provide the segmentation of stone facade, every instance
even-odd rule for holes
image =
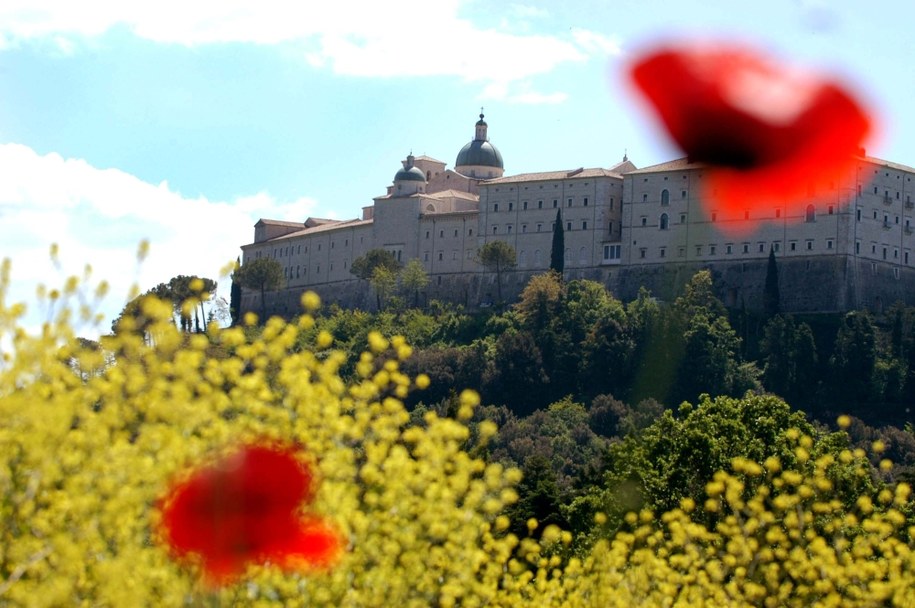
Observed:
[[[255,226],[255,242],[243,246],[243,263],[263,256],[275,258],[284,268],[286,287],[269,295],[268,314],[295,314],[298,310],[302,291],[315,290],[326,301],[349,307],[373,307],[369,286],[349,273],[352,261],[375,247],[390,251],[402,262],[420,259],[431,280],[424,298],[454,301],[473,308],[495,301],[495,276],[484,271],[475,258],[480,247],[493,240],[507,241],[517,252],[517,269],[503,275],[503,295],[515,299],[529,278],[548,269],[556,214],[561,209],[565,240],[565,277],[600,281],[623,300],[633,299],[643,285],[661,300],[672,300],[697,270],[711,269],[718,294],[728,306],[760,310],[768,256],[772,248],[778,259],[783,310],[802,312],[827,312],[866,308],[878,311],[898,300],[915,306],[914,168],[869,157],[859,157],[854,172],[836,183],[808,183],[807,199],[786,204],[776,201],[767,209],[718,210],[706,207],[700,197],[706,167],[682,159],[639,169],[627,159],[608,168],[588,168],[504,176],[501,156],[489,142],[482,114],[473,139],[457,157],[476,164],[446,169],[446,163],[429,157],[408,157],[385,194],[363,209],[363,218],[345,221],[310,218],[301,223],[261,219]],[[244,290],[242,310],[260,310],[259,294]]]

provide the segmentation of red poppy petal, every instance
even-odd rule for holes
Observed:
[[[163,504],[162,523],[165,538],[178,556],[199,555],[208,580],[219,585],[243,572],[248,562],[274,561],[283,564],[288,559],[319,565],[328,564],[341,544],[332,528],[317,518],[302,520],[296,515],[300,504],[313,498],[313,476],[292,451],[269,446],[246,446],[215,463],[199,470],[174,488]]]
[[[631,74],[634,82],[655,110],[673,140],[684,150],[691,161],[705,163],[711,168],[702,195],[707,204],[726,213],[754,207],[791,203],[804,195],[807,184],[835,180],[851,167],[872,127],[870,117],[853,98],[838,84],[775,65],[757,53],[741,48],[693,46],[663,49],[645,56],[634,65]]]

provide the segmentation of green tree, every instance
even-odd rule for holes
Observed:
[[[763,382],[766,390],[777,394],[793,403],[809,404],[816,390],[817,384],[817,354],[812,329],[805,323],[797,324],[792,316],[776,315],[770,319],[764,328],[760,347],[761,359],[763,366]]]
[[[867,312],[855,311],[846,314],[836,336],[832,355],[829,360],[835,399],[844,404],[849,405],[873,400],[873,383],[878,356],[875,326]]]
[[[607,514],[611,521],[605,532],[613,533],[626,511],[646,508],[658,513],[678,507],[682,499],[689,498],[701,506],[706,498],[706,486],[716,471],[729,469],[734,458],[741,457],[762,465],[770,456],[779,458],[784,469],[800,468],[811,465],[819,455],[832,454],[836,463],[827,473],[836,488],[836,495],[850,509],[859,495],[873,496],[875,486],[870,475],[855,475],[852,470],[856,465],[843,465],[838,455],[849,446],[846,434],[818,431],[804,416],[777,397],[766,395],[749,395],[740,399],[729,397],[711,398],[704,394],[695,407],[688,404],[680,409],[679,416],[668,410],[647,428],[611,445],[606,462],[603,483],[587,489],[566,512],[572,525],[590,528],[595,510]],[[797,440],[802,434],[811,438],[800,461],[796,450]],[[714,513],[703,513],[700,507],[694,515],[707,523],[715,518]]]
[[[401,265],[393,253],[383,249],[373,249],[353,260],[350,269],[350,273],[363,280],[371,281],[377,267],[385,267],[393,273],[399,271]]]
[[[726,317],[698,314],[689,320],[684,335],[684,353],[678,372],[678,381],[676,389],[678,400],[692,400],[702,393],[717,395],[731,394],[736,380],[738,368],[737,354],[739,350],[740,340],[736,333],[731,327]]]
[[[490,272],[495,272],[497,285],[497,295],[499,307],[503,305],[502,280],[502,272],[515,268],[516,264],[516,253],[513,247],[505,241],[495,240],[487,243],[478,251],[478,261]]]
[[[241,298],[241,284],[237,276],[238,269],[242,263],[239,256],[236,261],[236,268],[231,275],[230,302],[230,308],[231,324],[234,326],[238,322],[240,314]]]
[[[506,405],[517,415],[526,415],[549,403],[547,389],[549,378],[544,368],[542,354],[530,333],[509,330],[502,333],[496,341],[494,355],[485,375],[483,393],[488,402]],[[521,387],[525,387],[523,391],[518,392]]]
[[[427,287],[430,281],[429,277],[422,264],[418,259],[411,259],[400,272],[400,283],[406,294],[413,296],[413,306],[418,308],[420,292]]]
[[[723,304],[714,294],[712,276],[710,270],[702,270],[693,275],[684,288],[684,293],[675,302],[675,307],[689,319],[698,314],[703,314],[709,316],[724,316],[727,312]]]
[[[247,262],[236,270],[236,274],[242,286],[249,289],[256,290],[260,293],[260,315],[263,319],[266,314],[266,291],[272,291],[280,289],[285,283],[282,267],[275,259],[264,257]]]
[[[385,265],[377,265],[374,269],[370,280],[370,284],[375,292],[378,310],[382,310],[386,304],[388,296],[392,293],[396,285],[397,277],[394,270]]]
[[[169,295],[176,313],[180,320],[180,326],[183,331],[190,333],[191,331],[202,332],[204,328],[200,321],[205,325],[207,317],[204,304],[216,291],[217,283],[212,279],[195,276],[179,275],[169,280],[167,286]]]
[[[514,308],[519,315],[525,327],[536,334],[549,325],[556,316],[563,290],[561,278],[556,272],[550,271],[532,277],[523,290]]]
[[[550,269],[558,274],[561,280],[564,270],[564,255],[565,251],[564,238],[564,229],[562,219],[561,208],[557,210],[552,239],[550,265]]]
[[[764,287],[763,300],[763,306],[766,317],[769,318],[780,313],[780,299],[778,271],[774,248],[770,247],[770,251],[768,261]]]

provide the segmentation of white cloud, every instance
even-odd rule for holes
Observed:
[[[533,90],[530,81],[524,81],[519,83],[510,83],[498,82],[487,85],[479,97],[483,100],[495,100],[509,103],[528,104],[558,104],[564,102],[569,96],[564,92],[544,93]]]
[[[388,0],[338,0],[331,2],[264,0],[254,3],[247,0],[160,0],[156,2],[125,2],[121,0],[4,0],[0,5],[0,48],[27,40],[48,39],[65,52],[72,52],[79,39],[97,36],[116,26],[126,27],[140,37],[158,42],[189,45],[231,42],[266,44],[290,43],[300,45],[306,61],[313,66],[330,69],[339,74],[364,77],[418,76],[447,75],[480,82],[511,82],[550,72],[562,63],[587,61],[590,56],[618,52],[618,44],[600,34],[580,29],[551,33],[512,32],[505,28],[486,29],[459,15],[461,0],[438,0],[414,6]],[[505,8],[512,20],[535,18],[542,24],[550,24],[543,11],[515,3]]]
[[[40,155],[26,145],[0,144],[0,166],[4,166],[4,178],[0,183],[0,257],[12,258],[13,288],[7,300],[33,302],[36,285],[60,286],[68,275],[81,275],[86,264],[93,266],[95,280],[106,279],[111,285],[111,293],[100,308],[110,319],[120,311],[133,283],[144,290],[179,274],[195,274],[219,280],[219,270],[239,255],[239,244],[253,240],[253,224],[261,217],[303,221],[315,210],[316,201],[304,197],[290,202],[279,201],[265,192],[228,202],[184,197],[164,183],[155,186],[118,169],[98,169],[79,159],[65,159],[56,154]],[[149,257],[139,266],[136,259],[138,243],[147,238],[152,246]],[[61,267],[54,268],[48,254],[51,243],[59,244]],[[40,311],[30,312],[29,325],[41,322]],[[221,281],[219,293],[228,298],[229,281]]]
[[[601,55],[616,56],[620,55],[622,51],[620,41],[603,35],[593,31],[580,28],[572,28],[572,36],[576,43],[584,50],[589,53]]]

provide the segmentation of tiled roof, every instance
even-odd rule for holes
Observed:
[[[302,222],[298,222],[278,220],[260,218],[258,222],[254,225],[273,225],[280,226],[299,227],[303,227],[305,224]]]
[[[485,180],[484,185],[539,181],[545,181],[567,179],[595,178],[600,177],[612,177],[621,178],[621,174],[602,168],[579,168],[574,170],[564,171],[553,171],[547,172],[527,173],[504,177]]]
[[[430,161],[442,164],[446,164],[445,162],[426,155],[420,155],[418,156],[414,156],[415,160],[423,160]]]
[[[631,171],[626,175],[635,174],[661,172],[665,171],[684,170],[699,169],[706,168],[710,165],[698,162],[691,162],[685,157],[677,159]]]
[[[466,200],[476,201],[480,199],[478,196],[471,193],[450,189],[449,189],[436,192],[423,194],[427,198],[439,199],[446,198],[458,198]]]
[[[266,242],[272,242],[302,236],[326,232],[331,232],[340,229],[350,228],[370,224],[374,221],[372,220],[353,219],[340,221],[336,220],[329,220],[325,223],[287,234],[281,235]]]
[[[906,165],[868,156],[859,157],[859,158],[868,162],[882,166],[898,170],[915,173],[915,168]]]

